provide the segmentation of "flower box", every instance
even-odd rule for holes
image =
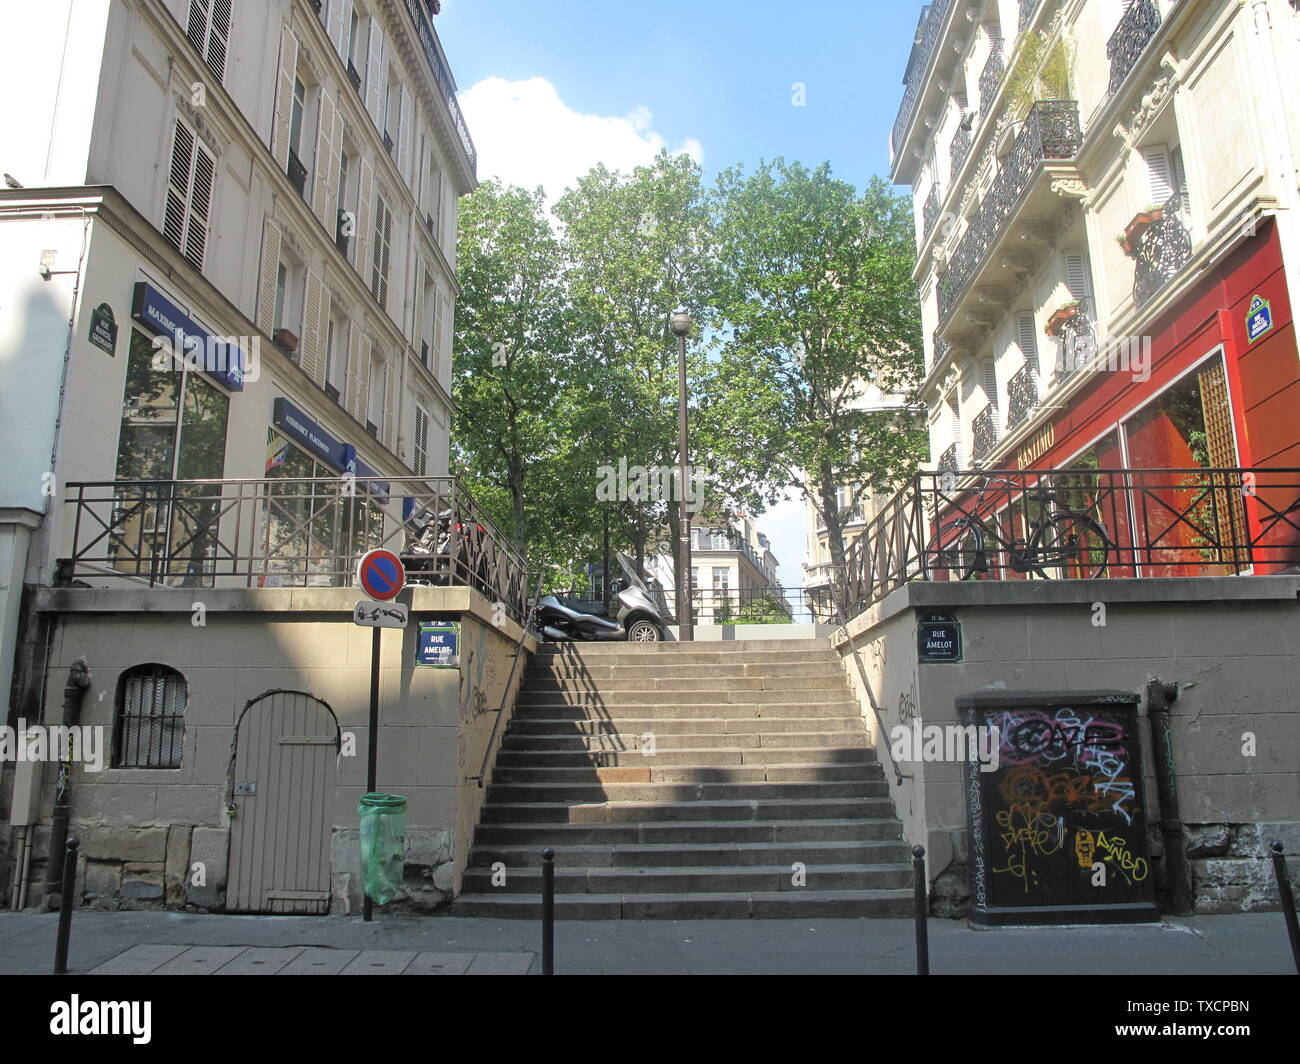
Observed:
[[[1126,228],[1120,242],[1126,255],[1131,255],[1138,246],[1141,239],[1151,227],[1163,219],[1163,207],[1152,207],[1135,215]]]
[[[1054,338],[1058,336],[1062,327],[1080,313],[1081,307],[1078,301],[1064,304],[1052,314],[1045,327],[1046,334]]]

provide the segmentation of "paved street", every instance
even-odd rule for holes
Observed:
[[[156,912],[78,914],[74,921],[69,961],[72,972],[187,974],[537,974],[540,970],[540,925],[536,922],[462,918],[386,918],[380,914],[368,925],[357,918],[194,915]],[[910,974],[915,968],[913,929],[909,920],[726,920],[722,921],[575,921],[556,924],[556,962],[558,974]],[[933,920],[930,925],[931,968],[935,974],[1125,974],[1229,975],[1295,974],[1280,913],[1182,918],[1150,926],[976,930],[958,922]],[[42,974],[51,970],[57,914],[0,913],[0,974]]]

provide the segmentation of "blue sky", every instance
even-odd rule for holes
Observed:
[[[889,174],[888,140],[902,95],[901,81],[922,4],[911,0],[804,0],[800,4],[767,0],[655,0],[445,0],[435,24],[459,87],[462,106],[479,153],[479,174],[530,187],[543,186],[551,202],[597,161],[623,171],[649,161],[660,147],[687,151],[702,163],[708,179],[729,166],[783,156],[812,166],[828,160],[835,175],[860,187],[873,176]],[[791,500],[758,517],[758,526],[771,537],[785,587],[799,587],[806,536],[803,501]]]

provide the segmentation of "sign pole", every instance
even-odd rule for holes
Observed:
[[[377,765],[379,714],[379,672],[381,637],[381,628],[375,627],[372,632],[369,720],[369,733],[367,779],[367,793],[374,793],[377,785]],[[369,893],[365,891],[363,901],[363,920],[367,922],[372,921],[373,903]]]

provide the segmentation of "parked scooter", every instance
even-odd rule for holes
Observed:
[[[663,618],[650,589],[637,575],[628,557],[620,552],[616,556],[624,576],[611,582],[611,589],[616,595],[618,606],[615,618],[611,620],[603,604],[582,602],[558,595],[545,595],[540,599],[537,609],[537,623],[544,638],[553,642],[584,641],[608,641],[655,642],[665,640],[666,634]]]
[[[410,584],[444,586],[465,581],[488,593],[487,566],[481,555],[481,541],[485,531],[481,524],[459,520],[453,525],[451,508],[435,512],[432,506],[426,506],[409,517],[407,542],[401,556]],[[453,565],[452,549],[453,527],[458,545]],[[477,565],[471,563],[473,557],[478,557]]]

